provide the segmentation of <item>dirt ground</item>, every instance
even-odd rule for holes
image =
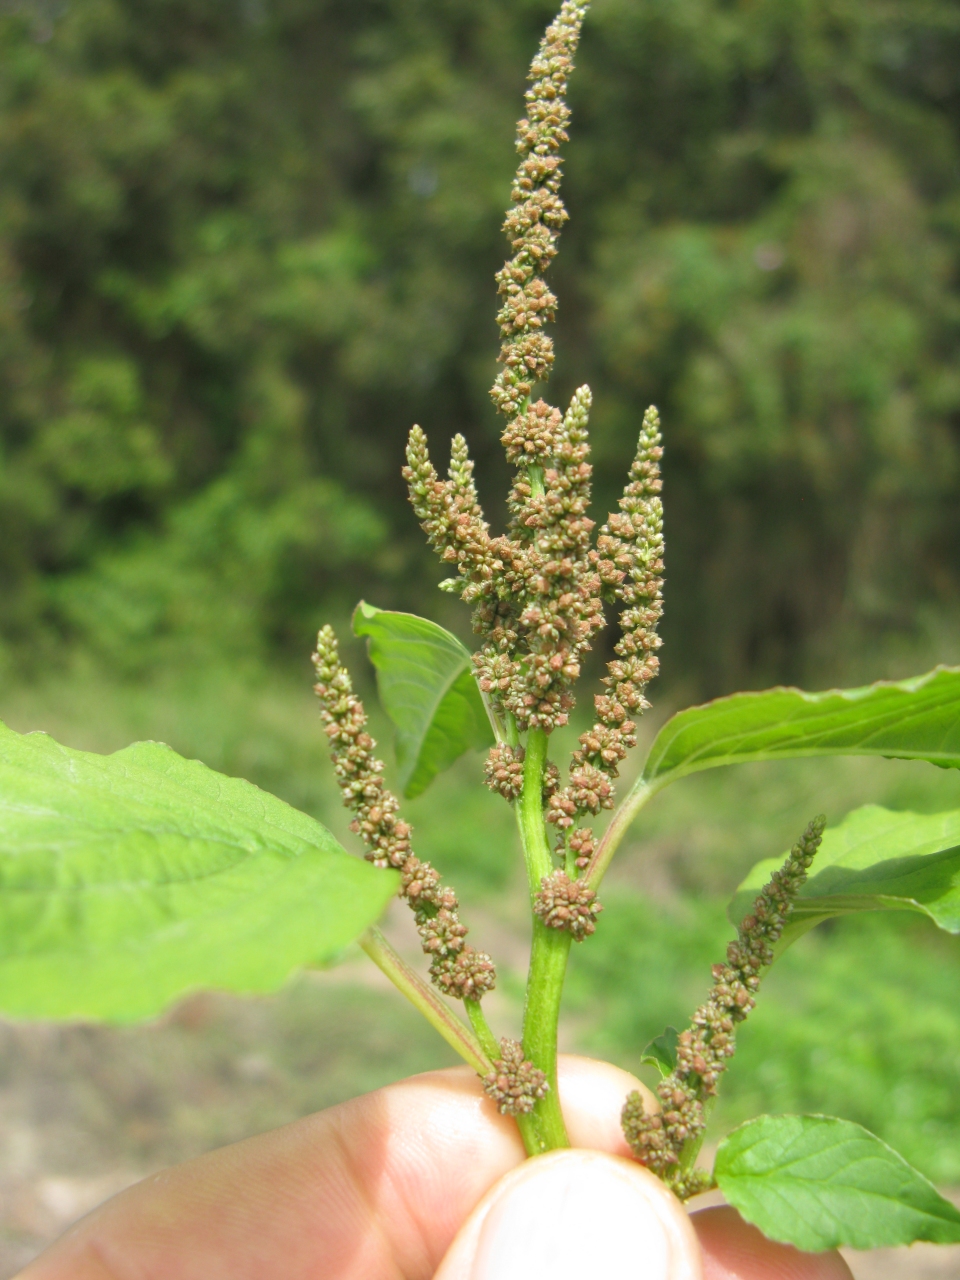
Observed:
[[[134,1029],[0,1025],[0,1280],[8,1280],[70,1224],[127,1185],[164,1166],[274,1126],[409,1073],[450,1062],[446,1046],[389,990],[354,978],[349,969],[306,978],[268,1000],[238,1000],[217,996],[195,996],[158,1023]],[[856,1280],[960,1280],[960,1250],[920,1245],[911,1249],[847,1255]]]
[[[340,972],[305,977],[271,999],[238,999],[209,995],[192,997],[156,1024],[132,1028],[0,1024],[0,1280],[8,1280],[71,1224],[107,1198],[152,1172],[225,1144],[267,1130],[403,1076],[454,1062],[452,1052],[393,991],[350,980]]]

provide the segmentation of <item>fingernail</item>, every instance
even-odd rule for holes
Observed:
[[[564,1151],[528,1163],[529,1175],[517,1181],[491,1208],[482,1226],[470,1280],[583,1280],[695,1280],[700,1274],[692,1232],[682,1208],[659,1183],[651,1188],[652,1175],[625,1161],[594,1152]]]

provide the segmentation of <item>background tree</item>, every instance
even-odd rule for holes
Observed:
[[[504,151],[530,48],[553,0],[92,0],[72,7],[38,1],[4,6],[0,27],[0,627],[10,658],[46,658],[66,639],[128,670],[206,649],[264,656],[303,650],[319,616],[352,597],[360,565],[370,597],[389,607],[418,580],[424,612],[451,621],[396,475],[409,423],[469,437],[482,489],[502,488],[495,416],[487,395],[496,353],[492,275],[503,259],[499,225],[513,163]],[[648,402],[665,417],[669,602],[664,674],[694,671],[704,692],[802,677],[815,657],[833,662],[891,628],[915,640],[920,613],[949,609],[958,585],[958,250],[960,246],[960,14],[948,3],[769,0],[736,6],[713,0],[597,0],[580,56],[565,194],[572,215],[553,283],[559,298],[560,400],[584,380],[592,384],[600,506],[608,500]]]

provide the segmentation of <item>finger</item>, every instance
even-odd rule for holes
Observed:
[[[486,1101],[467,1068],[418,1076],[276,1130],[205,1155],[140,1183],[98,1209],[23,1273],[22,1280],[239,1280],[355,1280],[428,1276],[465,1215],[491,1182],[524,1157],[515,1127]]]
[[[506,1175],[484,1198],[463,1227],[436,1274],[437,1280],[581,1280],[586,1276],[602,1276],[604,1280],[703,1280],[699,1246],[683,1206],[652,1173],[631,1161],[593,1151],[568,1150],[537,1157]]]
[[[628,1094],[633,1091],[641,1092],[647,1113],[660,1110],[660,1102],[652,1092],[632,1074],[611,1064],[576,1055],[563,1055],[559,1060],[558,1082],[561,1106],[572,1147],[603,1151],[628,1158],[631,1154],[620,1124],[620,1114]]]
[[[697,1211],[691,1215],[691,1221],[698,1237],[704,1254],[704,1280],[852,1280],[852,1273],[843,1258],[836,1252],[817,1254],[803,1253],[791,1246],[771,1242],[755,1227],[745,1222],[733,1207],[724,1206]]]
[[[525,1159],[514,1121],[498,1115],[469,1068],[456,1068],[412,1078],[272,1132],[217,1151],[146,1180],[96,1210],[21,1274],[21,1280],[227,1280],[365,1280],[372,1275],[407,1280],[431,1277],[457,1230],[490,1186]],[[623,1153],[618,1114],[625,1095],[639,1082],[613,1066],[585,1059],[561,1059],[560,1095],[575,1142]]]

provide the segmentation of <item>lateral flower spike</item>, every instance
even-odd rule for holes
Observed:
[[[695,1011],[689,1028],[679,1035],[676,1068],[657,1088],[663,1111],[658,1114],[646,1114],[641,1096],[636,1092],[629,1094],[620,1117],[624,1133],[637,1160],[659,1175],[683,1200],[704,1189],[705,1174],[683,1166],[684,1151],[696,1151],[706,1126],[705,1103],[717,1094],[719,1079],[735,1052],[735,1027],[753,1010],[762,972],[774,959],[773,945],[780,937],[822,838],[826,818],[821,815],[812,821],[783,864],[756,898],[752,912],[741,921],[737,939],[728,946],[726,962],[713,966],[713,988],[706,1002]]]
[[[464,438],[458,434],[452,441],[450,465],[446,481],[440,479],[430,459],[425,434],[418,425],[411,429],[406,452],[407,464],[401,472],[408,485],[411,503],[431,546],[438,552],[443,562],[455,565],[464,582],[463,599],[471,600],[491,588],[495,573],[502,568],[494,552],[495,542],[490,537],[473,481],[473,467]]]
[[[361,700],[354,694],[350,674],[340,660],[336,637],[331,626],[324,626],[318,634],[316,651],[312,657],[318,681],[315,688],[344,805],[356,814],[350,829],[361,836],[368,847],[367,858],[379,867],[392,866],[401,872],[401,895],[412,909],[423,950],[429,958],[432,982],[447,996],[478,1000],[495,985],[495,968],[489,956],[465,943],[467,928],[460,922],[458,900],[452,889],[443,885],[436,870],[411,852],[411,826],[400,818],[398,800],[383,782],[383,763],[373,755],[376,743],[367,730],[367,717]]]
[[[493,1062],[493,1070],[483,1078],[484,1091],[496,1103],[501,1114],[517,1115],[530,1113],[538,1100],[546,1096],[549,1090],[549,1084],[544,1073],[524,1058],[522,1046],[519,1042],[508,1038],[501,1038],[501,1057]]]
[[[662,611],[663,556],[664,552],[660,467],[662,452],[659,415],[653,406],[644,415],[637,451],[617,513],[610,515],[598,534],[595,562],[603,594],[626,605],[620,616],[621,637],[615,646],[616,659],[608,663],[608,675],[603,682],[610,692],[594,697],[597,722],[579,738],[580,748],[572,754],[570,784],[551,798],[546,818],[563,830],[572,827],[579,818],[613,806],[613,780],[618,777],[618,766],[636,742],[634,719],[629,718],[649,708],[644,690],[660,669],[657,651],[662,644],[656,630]]]

